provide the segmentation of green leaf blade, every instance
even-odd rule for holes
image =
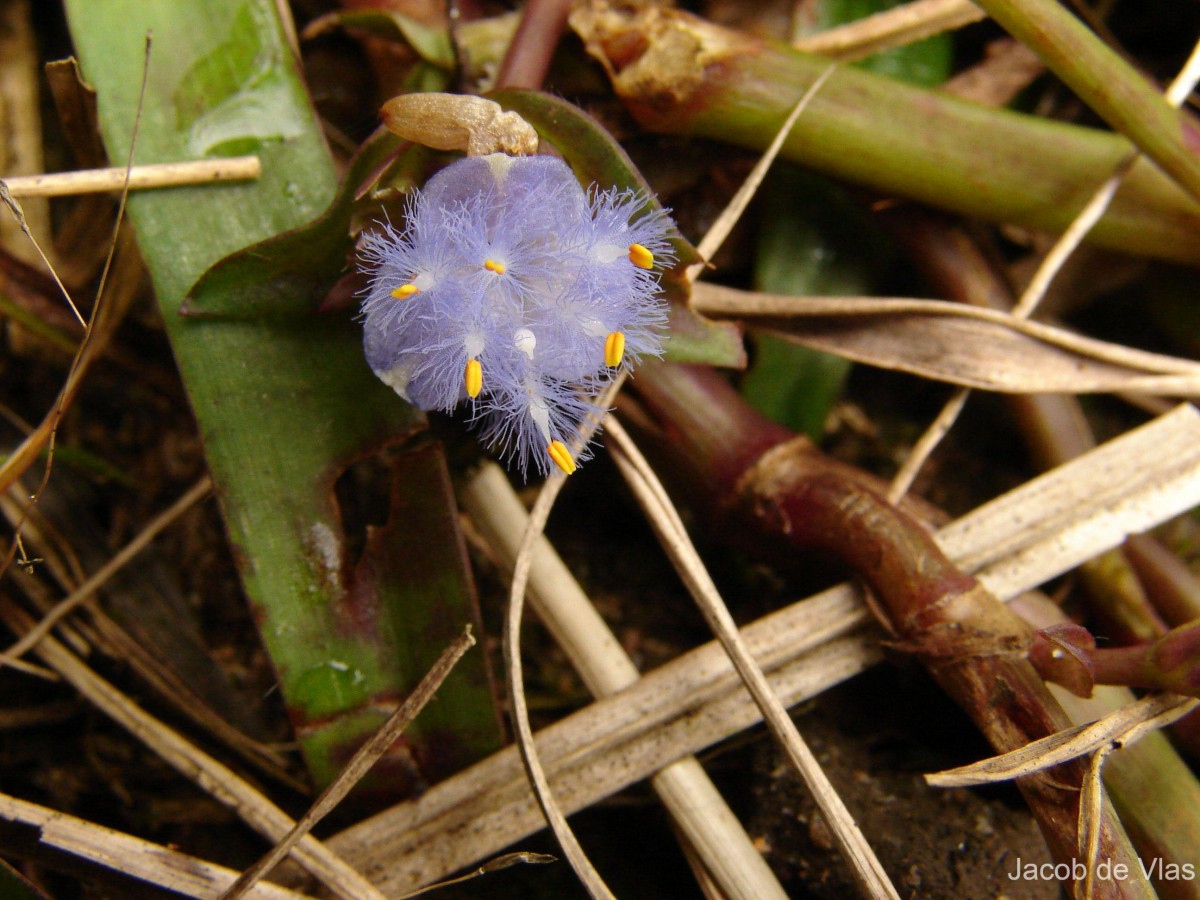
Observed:
[[[471,579],[461,559],[445,565],[443,590],[407,586],[354,558],[334,486],[354,463],[404,442],[423,427],[423,418],[374,377],[362,357],[360,328],[347,315],[222,319],[181,316],[186,293],[207,269],[231,254],[311,221],[326,210],[338,191],[334,168],[289,46],[270,0],[220,0],[210,3],[70,0],[69,22],[87,78],[97,88],[104,139],[114,160],[127,155],[142,74],[144,33],[155,34],[136,154],[139,163],[188,159],[196,149],[197,123],[210,135],[213,122],[224,117],[216,149],[253,144],[262,161],[263,177],[254,184],[194,187],[148,192],[130,198],[129,211],[159,299],[161,313],[199,426],[240,573],[315,783],[325,784],[393,703],[416,683],[440,650],[474,615]],[[466,713],[473,723],[491,716],[491,698],[480,655],[464,661],[443,688],[444,708]],[[438,778],[495,745],[499,734],[471,727],[460,742],[417,757],[432,762],[418,780]],[[427,542],[461,548],[453,509],[448,509],[421,534],[390,533],[392,551]],[[395,491],[436,492],[445,479],[444,466],[437,480],[425,475],[406,484],[404,470],[390,471]],[[233,308],[253,284],[234,276],[214,288],[217,305]],[[244,112],[270,104],[266,123],[254,123]],[[417,721],[408,739],[420,743],[424,723]]]

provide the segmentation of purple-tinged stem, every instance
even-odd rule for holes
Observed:
[[[1164,634],[1170,625],[1179,625],[1200,618],[1200,583],[1181,560],[1150,535],[1132,535],[1123,547],[1103,554],[1080,569],[1105,637],[1140,647]],[[877,218],[905,248],[929,286],[941,297],[1005,311],[1014,307],[1015,295],[994,253],[949,216],[908,206],[882,214]],[[1005,399],[1035,461],[1046,470],[1089,451],[1096,443],[1077,398],[1066,395],[1045,394],[1028,396],[1008,395]],[[1200,714],[1194,713],[1171,724],[1175,743],[1194,758],[1200,757]]]
[[[670,466],[704,492],[715,528],[754,552],[791,553],[820,548],[839,556],[871,587],[877,610],[902,647],[913,653],[974,721],[998,752],[1011,750],[1068,727],[1071,723],[1025,655],[1034,640],[1029,627],[946,557],[929,534],[910,514],[887,502],[873,478],[821,453],[807,440],[794,437],[750,408],[725,380],[708,368],[659,365],[643,367],[634,383],[645,415],[670,453]],[[1016,780],[1036,816],[1055,860],[1068,864],[1077,857],[1078,794],[1086,768],[1075,760],[1041,775]],[[1115,815],[1107,808],[1101,823],[1100,858],[1124,863],[1134,873],[1138,858]],[[1148,896],[1148,883],[1138,879],[1097,884],[1096,897]]]
[[[1132,535],[1125,543],[1124,550],[1155,607],[1168,624],[1181,625],[1200,618],[1200,581],[1183,560],[1151,535]]]
[[[550,66],[554,51],[565,28],[570,6],[569,0],[527,0],[515,33],[497,73],[495,87],[541,89]]]
[[[1178,694],[1200,697],[1200,619],[1169,631],[1153,643],[1111,648],[1079,648],[1079,652],[1090,668],[1097,683],[1167,691]]]

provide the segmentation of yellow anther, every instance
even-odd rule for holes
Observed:
[[[553,440],[547,448],[547,452],[561,471],[568,475],[573,473],[576,469],[576,465],[569,451],[561,441]]]
[[[485,269],[499,275],[504,275],[506,268],[503,263],[495,261],[491,259],[486,259],[483,265]]]
[[[391,295],[396,299],[405,299],[419,293],[419,289],[412,283],[408,283],[400,286],[391,291]]]
[[[623,359],[625,346],[625,335],[621,332],[615,331],[608,334],[605,341],[605,365],[608,367],[615,367],[620,365]]]
[[[480,394],[482,387],[483,375],[481,363],[476,359],[469,359],[466,364],[464,378],[467,393],[470,398],[475,398]]]
[[[654,257],[650,250],[639,244],[635,243],[630,245],[628,255],[631,263],[636,266],[643,269],[651,269],[654,264]]]

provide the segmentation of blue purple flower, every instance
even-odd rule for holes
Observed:
[[[363,236],[360,257],[370,279],[362,306],[366,360],[378,376],[419,409],[450,411],[465,403],[483,441],[524,472],[532,465],[544,474],[554,465],[569,473],[587,453],[586,447],[576,456],[567,449],[585,418],[600,413],[594,399],[616,374],[646,356],[660,356],[667,310],[659,295],[658,268],[674,259],[668,237],[671,221],[664,211],[647,209],[647,197],[635,191],[583,189],[565,163],[555,157],[491,155],[460,159],[437,174],[409,200],[404,230],[385,224]]]

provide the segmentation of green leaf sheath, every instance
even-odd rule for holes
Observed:
[[[256,183],[154,190],[130,198],[129,213],[155,286],[164,322],[202,434],[240,574],[315,782],[323,785],[472,616],[471,592],[440,459],[401,459],[391,467],[393,501],[388,523],[367,537],[362,559],[353,559],[333,486],[351,463],[407,438],[422,426],[421,419],[371,374],[362,357],[360,331],[348,314],[241,320],[184,318],[179,311],[188,290],[209,266],[237,250],[310,221],[326,208],[337,189],[335,171],[271,0],[160,0],[68,0],[69,25],[87,78],[98,92],[103,134],[113,161],[127,157],[143,69],[145,34],[154,34],[135,162],[153,163],[250,151],[261,156],[264,176]],[[409,737],[393,789],[442,774],[492,746],[498,736],[480,655],[461,665]],[[412,518],[423,531],[405,535],[404,499],[411,484],[423,514]],[[233,278],[213,287],[220,305],[235,304],[240,285]],[[395,572],[421,564],[426,578],[398,579]],[[430,734],[437,734],[438,751],[425,753]],[[448,551],[428,558],[430,544]]]

